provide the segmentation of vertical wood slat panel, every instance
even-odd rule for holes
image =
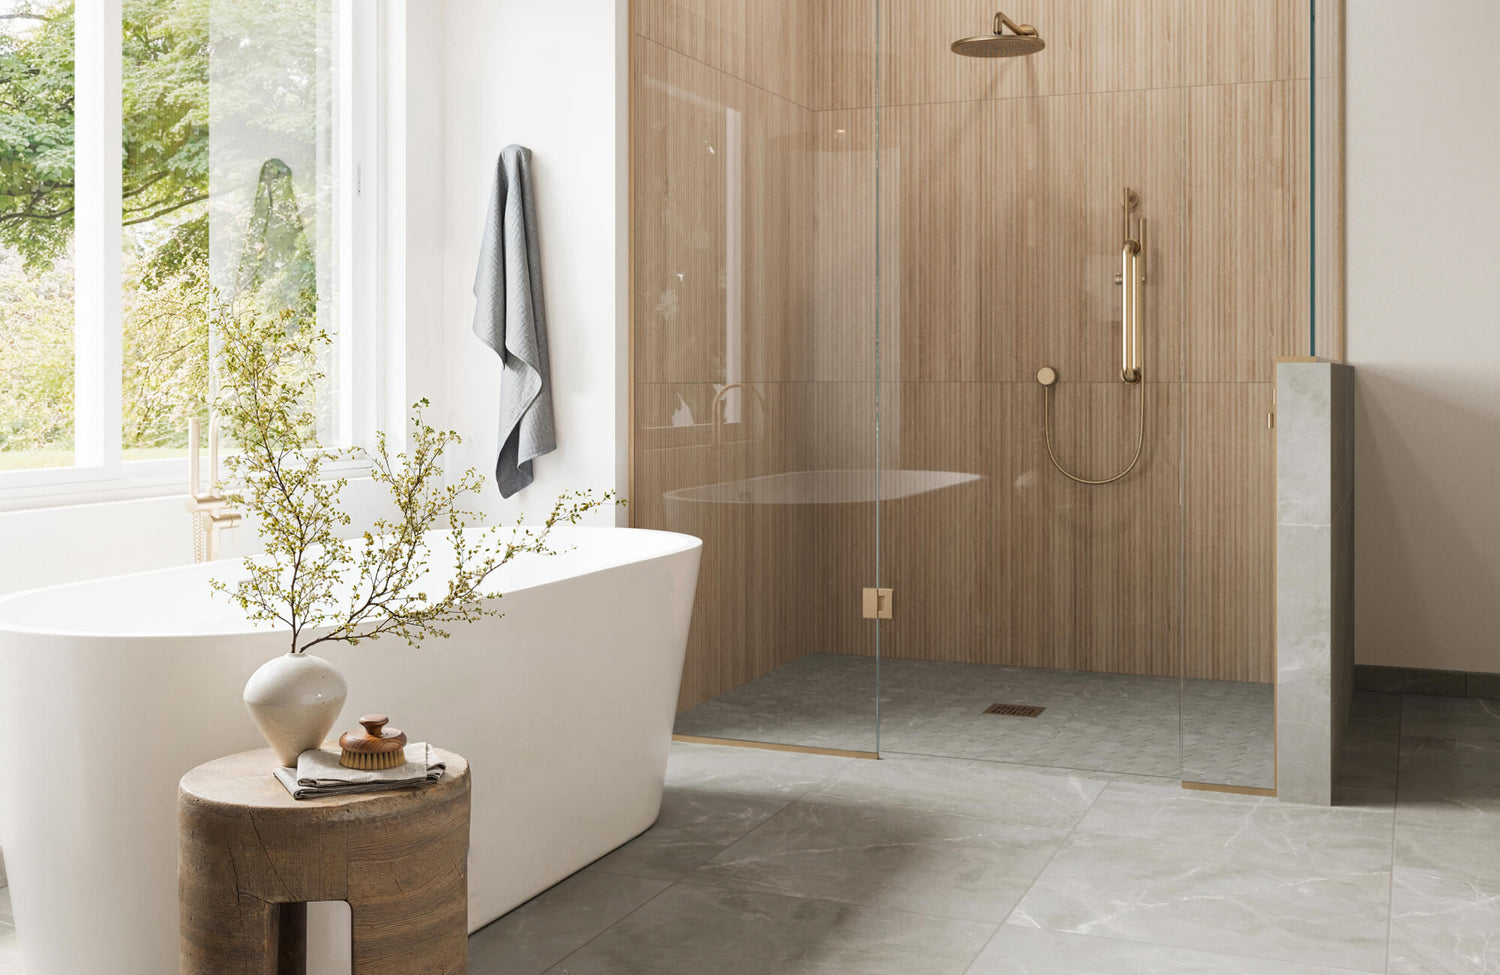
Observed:
[[[1275,435],[1266,418],[1273,405],[1274,383],[1189,383],[1184,386],[1184,581],[1184,677],[1263,682],[1274,680]]]

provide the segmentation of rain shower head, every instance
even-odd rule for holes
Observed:
[[[996,12],[993,33],[960,39],[951,45],[951,51],[964,57],[995,58],[1031,55],[1043,49],[1045,44],[1034,27],[1015,23],[1002,13]],[[1003,33],[1008,28],[1012,33]]]

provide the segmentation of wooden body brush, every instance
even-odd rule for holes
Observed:
[[[360,718],[359,722],[364,728],[364,734],[353,730],[341,736],[339,743],[341,748],[340,765],[347,768],[369,771],[393,769],[405,763],[404,749],[407,743],[407,735],[398,729],[384,727],[389,719],[384,715],[367,715]]]

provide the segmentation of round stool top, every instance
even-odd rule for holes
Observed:
[[[346,816],[364,821],[418,814],[424,809],[466,795],[469,789],[469,768],[462,755],[433,746],[433,754],[447,765],[443,777],[435,783],[415,788],[300,800],[295,799],[272,773],[278,763],[270,748],[248,751],[212,760],[189,771],[180,781],[178,800],[201,806],[255,810],[273,814],[316,814],[318,818],[337,819]]]

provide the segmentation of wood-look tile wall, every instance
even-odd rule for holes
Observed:
[[[1307,0],[1035,0],[1008,13],[1038,27],[1048,47],[1036,57],[983,62],[949,54],[951,40],[989,29],[992,0],[638,0],[633,5],[632,140],[636,525],[689,530],[705,538],[704,564],[681,704],[688,707],[810,652],[873,653],[874,628],[859,617],[858,588],[874,583],[873,505],[708,505],[671,499],[680,489],[800,470],[873,469],[877,380],[883,468],[977,472],[981,480],[883,505],[882,583],[897,589],[897,618],[882,626],[882,653],[894,656],[1259,681],[1273,678],[1271,388],[1275,357],[1308,353],[1311,87]],[[1144,392],[1118,383],[1120,194],[1134,187],[1148,222]],[[1113,471],[1134,449],[1136,396],[1146,395],[1146,446],[1138,469],[1117,485],[1083,488],[1051,470],[1042,436],[1040,365],[1059,369],[1055,439],[1062,458],[1091,476]],[[753,381],[761,398],[738,392],[718,446],[709,413],[717,383]],[[1319,84],[1319,139],[1339,143],[1332,85]],[[1336,324],[1343,311],[1338,288],[1318,291],[1318,314]],[[1341,356],[1342,328],[1329,324],[1317,353]],[[1320,194],[1319,227],[1342,219]],[[1319,46],[1320,76],[1342,54]]]

